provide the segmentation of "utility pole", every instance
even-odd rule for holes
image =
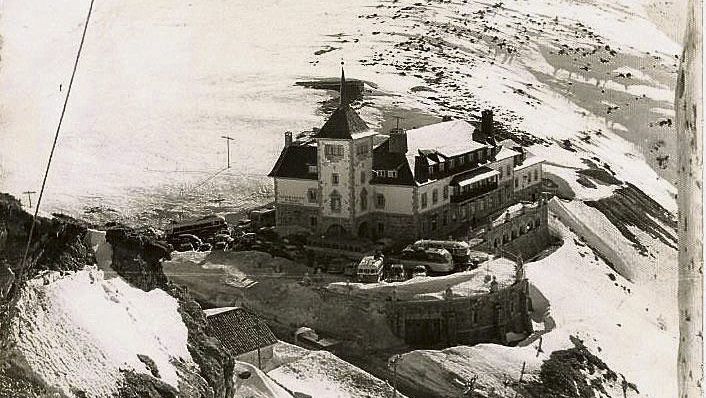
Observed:
[[[400,119],[403,119],[403,117],[395,115],[395,116],[392,117],[396,119],[396,129],[399,129],[400,123]]]
[[[397,366],[399,359],[400,361],[401,355],[399,354],[395,354],[388,362],[388,367],[392,366],[393,370],[393,393],[392,397],[394,398],[396,397],[397,389]]]
[[[226,139],[227,145],[227,168],[230,168],[230,141],[234,140],[234,138],[227,136],[223,135],[225,136],[221,136],[221,138]]]
[[[32,200],[31,195],[37,193],[34,191],[26,191],[22,193],[26,194],[28,196],[29,208],[32,208]]]

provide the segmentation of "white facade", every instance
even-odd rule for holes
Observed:
[[[514,190],[517,191],[523,190],[534,186],[541,183],[543,177],[542,172],[542,160],[535,157],[527,159],[522,165],[515,167],[514,172]]]
[[[309,180],[277,177],[275,180],[275,199],[276,203],[297,205],[318,208],[320,203],[318,181],[316,180]]]
[[[372,205],[374,211],[403,215],[414,215],[413,200],[413,195],[414,188],[410,186],[380,185],[375,185],[374,188],[375,197],[373,197]],[[382,206],[378,203],[379,199],[376,195],[382,195]]]

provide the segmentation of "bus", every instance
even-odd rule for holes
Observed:
[[[228,231],[228,226],[224,217],[216,215],[211,215],[192,220],[171,224],[165,228],[165,233],[167,241],[173,241],[180,235],[188,234],[203,238],[211,236],[223,231]]]
[[[373,283],[382,281],[383,275],[383,271],[384,263],[382,257],[374,256],[365,256],[360,262],[358,266],[357,273],[357,277],[360,282]]]
[[[376,247],[372,242],[350,238],[348,239],[319,237],[313,236],[308,238],[305,246],[305,250],[319,257],[343,257],[357,261],[366,256],[376,253]]]
[[[462,241],[442,240],[418,240],[412,245],[415,247],[419,247],[425,249],[433,248],[446,250],[450,253],[457,268],[461,268],[469,266],[471,262],[470,253],[470,247],[468,243]]]
[[[419,266],[423,266],[428,270],[435,273],[449,273],[454,271],[454,264],[452,256],[446,249],[432,248],[425,249],[418,246],[410,245],[402,251],[400,255],[395,257],[394,262],[403,264],[404,268],[412,270]]]

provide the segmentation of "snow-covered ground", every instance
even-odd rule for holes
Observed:
[[[325,351],[312,351],[301,358],[268,372],[268,376],[291,391],[307,394],[313,397],[341,398],[383,397],[392,395],[393,388],[385,382]],[[397,393],[397,397],[405,397],[401,394]]]
[[[504,383],[508,377],[516,381],[524,361],[530,377],[536,377],[542,363],[555,351],[573,347],[570,336],[579,337],[593,354],[598,356],[613,370],[636,384],[642,397],[672,397],[676,390],[676,362],[677,338],[676,299],[674,279],[669,276],[670,270],[663,268],[673,266],[677,251],[662,248],[664,257],[654,260],[641,259],[634,251],[626,265],[635,268],[636,281],[630,282],[615,271],[590,246],[592,241],[579,230],[572,232],[575,225],[551,214],[550,225],[552,232],[563,239],[563,245],[555,252],[540,260],[526,264],[526,274],[532,285],[530,292],[534,309],[535,333],[515,348],[486,344],[469,347],[455,347],[440,351],[415,351],[404,355],[398,369],[401,375],[410,380],[420,380],[421,374],[436,391],[458,394],[462,387],[454,379],[469,380],[477,374],[479,383],[486,391],[492,387],[501,392],[510,390]],[[643,276],[639,268],[645,266],[650,260],[655,269],[664,273],[656,279]],[[600,218],[586,218],[587,228],[603,225]],[[622,236],[613,233],[603,237],[619,244]],[[615,252],[605,256],[611,261],[616,261]],[[537,354],[540,335],[542,352]],[[572,206],[582,206],[573,202]]]
[[[494,106],[498,119],[509,128],[549,139],[571,139],[579,153],[566,151],[552,144],[544,151],[554,162],[582,167],[581,158],[596,156],[605,161],[622,177],[650,192],[670,210],[674,188],[659,175],[671,178],[671,166],[657,168],[655,158],[672,153],[671,127],[656,126],[657,119],[673,116],[671,97],[678,46],[648,21],[647,2],[591,0],[577,4],[545,0],[524,0],[494,5],[483,2],[435,2],[355,0],[322,5],[315,1],[286,2],[269,0],[254,8],[248,1],[181,2],[106,1],[96,4],[44,200],[46,211],[62,211],[102,219],[109,217],[162,221],[185,213],[232,210],[270,199],[273,188],[266,174],[282,148],[282,133],[320,126],[325,115],[317,114],[317,105],[328,94],[294,85],[295,80],[336,76],[342,58],[350,76],[374,83],[378,95],[367,98],[361,115],[375,127],[382,125],[382,109],[404,108],[468,119],[477,116],[481,107]],[[0,30],[3,39],[0,98],[3,114],[0,141],[0,189],[17,194],[38,189],[89,1],[14,1],[3,2]],[[230,150],[235,167],[224,171],[226,151],[223,133],[237,138]],[[606,104],[620,107],[607,116]],[[598,56],[580,54],[599,47]],[[199,183],[219,171],[217,176],[200,187]],[[591,135],[591,141],[579,141],[583,133]],[[211,200],[225,198],[221,208]],[[617,76],[631,71],[631,80]],[[568,55],[557,55],[564,44]],[[423,85],[431,90],[410,90]],[[590,71],[579,69],[590,62]],[[600,46],[609,46],[616,56]]]
[[[18,312],[12,321],[11,334],[13,341],[12,355],[18,365],[37,375],[46,385],[57,389],[67,396],[72,396],[74,391],[84,391],[89,397],[108,396],[117,392],[123,378],[120,370],[133,370],[138,373],[151,374],[148,367],[137,355],[147,356],[153,361],[162,381],[177,389],[183,369],[197,368],[187,348],[187,330],[178,311],[178,301],[159,289],[148,292],[132,287],[119,278],[104,280],[102,271],[87,269],[64,276],[53,273],[31,280],[23,291],[17,306]],[[178,362],[181,369],[175,367]]]

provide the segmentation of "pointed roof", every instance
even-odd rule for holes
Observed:
[[[331,114],[319,132],[317,133],[316,138],[351,139],[353,134],[370,130],[368,126],[352,108],[348,104],[345,91],[346,83],[344,70],[342,65],[341,69],[340,92],[340,100],[338,108]]]
[[[344,103],[337,108],[329,117],[318,133],[316,134],[316,138],[351,139],[353,134],[368,131],[369,127],[355,111],[348,105]]]

